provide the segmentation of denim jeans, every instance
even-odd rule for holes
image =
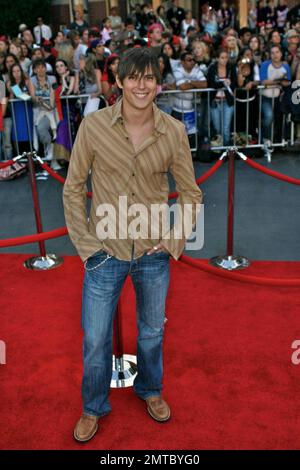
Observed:
[[[273,127],[273,141],[276,141],[279,137],[279,141],[281,136],[282,116],[279,107],[279,98],[274,98],[274,99],[262,96],[262,105],[261,103],[262,111],[262,137],[271,141],[272,137],[272,125]]]
[[[215,130],[217,134],[223,136],[223,145],[226,146],[230,145],[231,137],[231,124],[234,110],[234,106],[229,106],[226,101],[226,100],[218,102],[217,100],[212,101],[210,110],[212,122]],[[222,119],[223,121],[223,130],[222,127]]]
[[[140,398],[145,399],[150,396],[160,395],[162,388],[163,364],[163,341],[165,310],[165,304],[169,283],[169,254],[164,252],[155,253],[151,255],[145,254],[138,259],[134,259],[134,252],[130,261],[119,260],[102,250],[86,260],[82,297],[82,327],[84,331],[83,357],[84,365],[82,384],[83,412],[88,415],[103,416],[111,411],[109,400],[109,392],[112,373],[112,354],[113,320],[121,290],[128,274],[132,277],[136,295],[138,336],[137,343],[137,364],[138,372],[134,382],[134,391]]]

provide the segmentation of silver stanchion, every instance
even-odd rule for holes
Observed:
[[[232,270],[245,268],[250,265],[250,261],[246,258],[242,256],[235,256],[233,253],[233,239],[234,217],[234,201],[235,179],[235,158],[237,150],[233,147],[228,149],[227,153],[228,159],[228,203],[227,226],[227,254],[223,256],[216,256],[210,259],[209,262],[211,265],[228,270]]]
[[[58,257],[54,254],[46,254],[45,243],[43,240],[38,242],[40,251],[40,256],[31,257],[24,262],[24,266],[29,269],[38,270],[45,270],[52,269],[62,264],[63,260],[62,258]],[[34,206],[34,210],[36,223],[37,233],[41,233],[43,232],[41,216],[36,181],[35,170],[31,151],[30,153],[27,153],[28,161],[29,175],[32,194]]]
[[[132,386],[137,372],[137,361],[136,356],[123,353],[123,344],[122,333],[121,316],[120,301],[119,301],[116,312],[114,322],[114,343],[115,353],[112,358],[112,373],[111,388],[123,388]]]

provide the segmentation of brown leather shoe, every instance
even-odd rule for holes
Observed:
[[[159,422],[164,422],[169,420],[171,414],[170,409],[167,403],[163,400],[161,396],[151,396],[153,397],[148,397],[146,400],[147,406],[147,410],[151,417],[155,420]]]
[[[87,415],[83,414],[80,418],[75,427],[73,435],[74,435],[75,440],[79,441],[80,442],[86,442],[90,440],[96,433],[98,429],[98,422],[99,418],[96,416]]]

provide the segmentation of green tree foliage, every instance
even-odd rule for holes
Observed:
[[[46,24],[50,24],[50,12],[51,0],[0,0],[0,35],[4,34],[12,37],[16,37],[18,33],[18,28],[19,24],[24,23],[31,28],[36,25],[36,20],[37,16],[42,16]]]

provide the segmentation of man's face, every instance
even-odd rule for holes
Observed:
[[[0,41],[0,52],[2,52],[6,53],[6,52],[8,48],[7,43],[6,45],[5,41]]]
[[[157,90],[157,81],[155,76],[149,67],[142,76],[135,73],[126,77],[122,84],[117,76],[117,83],[119,87],[123,89],[123,97],[124,101],[128,103],[133,108],[140,110],[144,110],[151,106],[154,99],[155,99]]]
[[[287,40],[288,44],[291,45],[298,45],[299,41],[299,36],[295,34],[296,35],[290,36]]]
[[[186,55],[185,59],[181,61],[183,68],[188,72],[192,71],[192,68],[193,70],[195,64],[195,60],[191,54],[187,54],[189,55]]]
[[[104,46],[102,44],[98,44],[95,49],[96,55],[98,56],[102,56],[104,53]]]
[[[276,62],[280,62],[281,60],[282,55],[280,49],[277,47],[273,47],[271,50],[271,60],[276,63]]]
[[[161,42],[162,34],[161,29],[159,28],[154,28],[151,33],[151,39],[152,39],[159,42],[160,40]]]
[[[33,42],[33,37],[31,33],[31,31],[27,30],[26,29],[23,33],[23,37],[25,42]]]
[[[242,37],[242,41],[244,44],[248,44],[251,38],[251,33],[249,32],[245,32],[247,33],[244,33]]]
[[[34,52],[34,59],[43,59],[43,54],[41,49],[36,49]]]
[[[55,39],[56,44],[61,44],[64,40],[64,36],[62,32],[58,32]]]
[[[44,76],[46,73],[46,69],[45,65],[41,64],[37,65],[34,69],[34,72],[39,76]]]

